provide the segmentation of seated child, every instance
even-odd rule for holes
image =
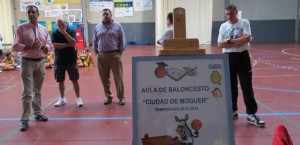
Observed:
[[[44,57],[45,63],[45,68],[48,69],[53,67],[54,63],[54,58],[55,56],[52,50],[51,52],[47,53],[48,54]]]
[[[79,51],[78,49],[77,52],[77,64],[78,66],[84,63],[83,62],[83,61],[81,57],[79,56],[85,56],[85,54],[84,53]]]
[[[92,63],[95,67],[95,63],[93,62],[92,55],[89,49],[85,49],[84,52],[84,53],[79,54],[78,58],[81,60],[78,60],[78,66],[81,67],[89,67]]]
[[[4,71],[15,70],[17,65],[17,63],[16,65],[14,59],[11,54],[12,53],[6,53],[5,57],[0,65],[3,71],[4,69]]]

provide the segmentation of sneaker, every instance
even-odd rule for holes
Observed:
[[[48,118],[46,116],[42,115],[38,115],[34,117],[35,120],[40,121],[48,121]]]
[[[21,122],[20,127],[19,125],[19,130],[22,131],[26,131],[28,127],[28,122]]]
[[[238,119],[238,114],[235,110],[233,113],[233,120]]]
[[[67,102],[66,103],[66,98],[64,97],[63,97],[59,98],[59,99],[54,105],[55,107],[59,107],[66,104]]]
[[[104,103],[104,105],[108,105],[108,104],[112,103],[112,98],[105,98]]]
[[[119,105],[125,105],[125,98],[123,98],[119,101]]]
[[[260,127],[264,127],[265,126],[265,122],[259,119],[259,117],[253,114],[249,115],[248,115],[247,119],[247,123],[256,125],[256,126]]]
[[[83,102],[81,98],[79,96],[76,100],[76,102],[78,107],[82,107],[83,106]]]

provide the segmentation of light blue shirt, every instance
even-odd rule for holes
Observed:
[[[165,39],[169,39],[173,38],[173,33],[174,29],[173,25],[170,25],[164,32],[162,36],[158,41],[161,43],[159,44],[163,44],[163,43]]]

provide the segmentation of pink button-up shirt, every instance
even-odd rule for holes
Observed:
[[[24,51],[25,46],[32,45],[36,39],[40,40],[42,44],[41,46],[45,46],[47,47],[49,53],[53,48],[53,43],[52,45],[51,40],[47,29],[43,26],[39,24],[36,26],[28,22],[28,23],[21,24],[17,29],[14,39],[14,42],[12,48],[14,51],[21,52],[21,56],[23,57],[30,58],[43,58],[45,55],[44,51],[41,48],[29,50]]]

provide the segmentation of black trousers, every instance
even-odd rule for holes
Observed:
[[[255,100],[254,95],[252,83],[252,70],[249,52],[246,50],[242,52],[235,52],[229,53],[229,61],[230,71],[231,87],[232,99],[233,111],[237,111],[238,109],[237,103],[238,99],[238,79],[239,79],[244,101],[246,108],[246,113],[249,114],[255,114],[257,111],[257,104]]]

